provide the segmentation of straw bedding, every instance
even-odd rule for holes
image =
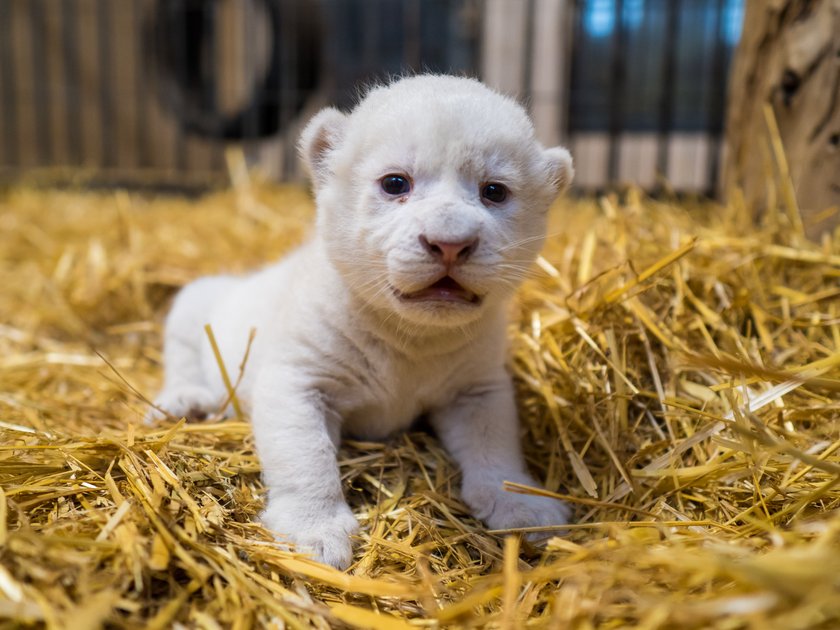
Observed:
[[[280,255],[305,237],[313,212],[306,191],[240,180],[235,187],[196,199],[17,187],[0,193],[0,613],[9,624],[61,627],[327,627],[837,628],[840,619],[840,241],[806,244],[781,211],[760,227],[751,226],[742,208],[652,202],[631,191],[621,198],[565,202],[553,210],[549,243],[518,301],[510,335],[526,452],[532,468],[548,489],[574,505],[576,524],[541,550],[503,532],[488,532],[467,513],[458,496],[458,472],[433,436],[421,428],[381,444],[348,442],[339,454],[346,495],[362,525],[352,569],[343,574],[279,548],[254,519],[261,507],[262,490],[248,422],[236,420],[144,426],[140,418],[161,377],[160,325],[173,291],[196,276],[221,270],[246,270]]]

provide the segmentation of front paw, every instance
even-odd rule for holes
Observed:
[[[505,490],[501,480],[497,482],[466,484],[463,490],[464,500],[470,507],[474,515],[479,518],[491,529],[513,529],[535,527],[563,526],[569,522],[570,510],[566,504],[553,498],[526,494]],[[558,531],[549,530],[544,532],[530,532],[526,537],[529,541],[537,543],[545,541]],[[538,485],[529,478],[509,478],[509,480],[535,487]]]
[[[347,505],[342,500],[319,506],[316,501],[301,501],[275,498],[269,501],[261,517],[263,524],[275,533],[280,541],[292,543],[297,551],[308,555],[317,561],[344,570],[351,564],[353,556],[350,536],[356,533],[359,528],[358,522]]]

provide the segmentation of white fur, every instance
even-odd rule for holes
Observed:
[[[511,296],[543,243],[548,205],[572,179],[571,159],[566,149],[540,147],[524,109],[474,80],[426,74],[372,89],[350,115],[329,108],[316,115],[301,136],[301,152],[313,175],[318,210],[317,229],[311,241],[276,264],[247,277],[206,277],[186,287],[178,296],[165,326],[166,378],[157,405],[177,417],[214,411],[226,395],[202,327],[211,323],[229,371],[235,372],[242,360],[251,327],[258,331],[238,394],[251,415],[268,497],[262,521],[279,535],[326,563],[345,568],[352,560],[351,536],[359,527],[343,497],[335,453],[342,433],[375,440],[408,427],[420,414],[428,413],[442,441],[463,470],[462,499],[491,528],[565,524],[568,510],[557,501],[503,491],[504,479],[533,485],[521,455],[512,383],[505,369],[507,310]],[[425,288],[441,277],[445,265],[419,241],[421,235],[433,242],[479,241],[470,258],[450,268],[450,275],[483,299],[479,305],[434,300],[410,303],[397,296]],[[403,173],[414,182],[410,194],[395,198],[382,191],[379,180],[388,173]],[[511,190],[509,199],[497,206],[482,201],[479,190],[486,182],[501,182]]]

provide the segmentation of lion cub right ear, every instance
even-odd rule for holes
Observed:
[[[565,192],[570,185],[574,177],[574,170],[572,157],[567,149],[558,146],[544,150],[544,156],[547,166],[549,182],[554,186],[555,194],[559,195]]]
[[[347,119],[345,114],[334,108],[329,107],[322,110],[312,118],[303,131],[299,143],[299,151],[310,172],[316,187],[320,186],[330,175],[328,161],[329,154],[336,149],[342,140]]]

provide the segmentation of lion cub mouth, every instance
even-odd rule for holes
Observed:
[[[432,284],[420,290],[408,293],[396,292],[399,298],[408,302],[440,301],[471,305],[476,305],[480,304],[481,300],[480,296],[468,290],[450,276],[446,275]]]

